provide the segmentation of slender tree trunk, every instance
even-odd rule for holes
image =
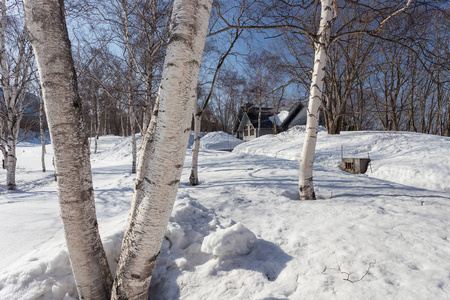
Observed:
[[[57,183],[61,217],[63,224],[71,263],[80,299],[109,299],[111,288],[112,279],[98,230],[95,208],[89,152],[88,138],[84,128],[82,105],[78,92],[77,81],[64,14],[64,2],[59,0],[24,0],[24,7],[26,20],[39,71],[48,120],[49,129],[54,150],[55,168],[58,178]]]
[[[448,98],[447,111],[447,125],[446,129],[445,136],[449,137],[450,135],[450,97]]]
[[[98,99],[96,95],[94,98],[94,129],[95,133],[94,138],[94,152],[96,155],[98,148],[98,143],[100,127],[100,117]]]
[[[145,171],[144,181],[137,181],[128,226],[124,237],[122,249],[117,269],[112,299],[147,299],[149,285],[169,219],[179,184],[190,132],[190,125],[196,92],[196,88],[201,61],[209,20],[212,0],[175,0],[171,24],[172,31],[169,39],[161,82],[159,110],[154,141],[150,150],[144,154],[150,156],[150,163]],[[147,145],[142,145],[145,150]]]
[[[136,121],[134,107],[132,89],[132,81],[133,73],[132,69],[133,63],[131,50],[129,40],[128,14],[127,3],[125,0],[122,0],[122,5],[124,16],[124,25],[125,39],[127,51],[128,78],[127,93],[129,109],[128,108],[129,116],[130,131],[132,138],[132,164],[131,173],[134,174],[136,173],[136,158],[137,154],[136,145],[135,125]]]
[[[12,123],[8,120],[8,129],[7,152],[8,157],[7,162],[7,189],[10,190],[16,190],[16,184],[15,175],[17,159],[16,154],[16,148],[17,138],[13,131],[10,127],[15,126],[9,123]]]
[[[333,11],[332,4],[332,0],[321,0],[321,14],[320,27],[318,33],[319,40],[314,44],[315,50],[314,66],[311,84],[310,95],[308,109],[306,134],[300,161],[299,188],[301,200],[316,200],[313,184],[313,164],[317,138],[319,114],[319,110],[321,101],[324,77],[327,58],[326,52],[329,41],[329,23],[332,19]]]
[[[135,123],[136,123],[135,119],[135,114],[133,105],[130,102],[130,126],[132,141],[132,164],[131,173],[134,174],[136,173],[137,149],[136,140],[136,134]]]
[[[42,148],[41,155],[42,171],[46,173],[45,158],[46,151],[45,138],[44,118],[45,117],[44,104],[42,97],[42,92],[40,92],[41,100],[40,98],[39,106],[39,110],[40,130],[41,142]]]
[[[202,113],[198,111],[198,106],[197,101],[194,102],[196,102],[194,106],[194,141],[192,151],[191,173],[189,179],[191,186],[195,186],[199,185],[198,170],[198,161],[200,145],[200,141],[201,123]]]
[[[262,103],[261,98],[259,102],[258,119],[258,124],[257,133],[256,137],[260,137],[261,122],[262,112]]]
[[[146,95],[144,107],[143,122],[143,133],[145,133],[146,132],[151,120],[152,112],[152,100],[153,78],[153,65],[150,61],[147,65],[147,72],[146,91]]]

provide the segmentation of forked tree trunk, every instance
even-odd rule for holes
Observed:
[[[159,110],[153,144],[150,150],[144,145],[147,152],[141,155],[149,156],[151,162],[145,170],[144,179],[136,182],[136,186],[128,224],[123,242],[114,285],[112,299],[147,299],[149,285],[169,219],[179,184],[190,132],[190,125],[196,93],[195,93],[204,45],[208,26],[212,0],[175,0],[171,24],[172,31],[169,38],[161,81],[160,91]]]
[[[194,141],[192,150],[191,173],[189,178],[190,184],[190,185],[195,186],[199,185],[198,170],[198,161],[200,145],[200,141],[201,123],[202,113],[198,112],[198,105],[197,101],[195,101],[194,108]]]
[[[299,188],[301,200],[316,200],[313,184],[313,164],[317,138],[319,114],[319,110],[321,102],[323,83],[327,58],[326,52],[330,37],[329,32],[330,32],[329,23],[332,20],[333,10],[332,4],[333,0],[321,0],[321,16],[320,25],[318,33],[319,40],[314,43],[315,50],[314,67],[312,76],[309,101],[307,113],[307,119],[305,139],[300,161]]]
[[[78,93],[76,74],[71,53],[71,48],[64,16],[64,3],[60,0],[24,0],[24,7],[26,20],[39,71],[50,133],[54,150],[55,168],[58,177],[57,184],[61,218],[63,223],[70,259],[80,299],[109,299],[111,289],[112,279],[98,230],[94,201],[94,197],[90,164],[88,139],[84,126],[81,100]]]

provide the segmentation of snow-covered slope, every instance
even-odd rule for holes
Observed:
[[[200,140],[200,148],[206,149],[217,150],[231,150],[235,147],[244,142],[229,134],[222,131],[218,132],[210,132],[203,136]]]
[[[319,167],[334,169],[339,166],[341,159],[341,146],[345,157],[354,157],[371,158],[371,166],[367,172],[368,176],[416,187],[450,192],[450,138],[439,136],[406,132],[367,132],[363,131],[345,132],[339,135],[328,135],[324,128],[320,128],[318,136],[315,163]],[[304,140],[305,126],[297,126],[287,131],[276,135],[267,135],[240,145],[232,152],[267,156],[295,160],[299,160]]]
[[[450,218],[450,194],[439,186],[440,191],[426,190],[407,186],[365,175],[348,174],[337,169],[342,141],[346,156],[360,155],[365,157],[368,151],[373,161],[373,174],[401,162],[405,169],[416,167],[416,161],[403,156],[412,156],[417,159],[431,155],[441,161],[440,165],[424,159],[423,173],[434,174],[445,170],[445,161],[448,157],[448,138],[404,133],[352,133],[333,137],[320,134],[315,176],[316,193],[321,200],[300,202],[297,189],[298,163],[295,159],[303,141],[294,141],[302,134],[300,128],[274,136],[265,136],[237,147],[236,153],[207,150],[201,150],[199,160],[200,186],[189,187],[190,149],[187,157],[177,198],[151,284],[152,299],[228,300],[233,299],[450,299]],[[51,148],[46,156],[48,173],[40,172],[40,145],[19,146],[18,192],[0,191],[0,299],[17,300],[21,299],[64,300],[76,299],[77,295],[64,242],[51,166]],[[111,267],[114,271],[128,214],[135,179],[131,174],[130,138],[100,137],[98,154],[92,154],[95,193],[100,230]],[[435,178],[430,175],[422,177],[425,186],[431,188]],[[248,155],[243,152],[266,155]],[[5,176],[4,170],[0,170],[0,176]]]

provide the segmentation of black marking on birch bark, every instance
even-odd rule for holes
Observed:
[[[168,185],[171,186],[177,185],[180,181],[181,180],[174,180],[170,182],[169,181]]]
[[[149,259],[150,264],[151,263],[156,262],[157,259],[160,253],[160,250],[158,253]]]
[[[184,132],[185,133],[191,131],[191,128],[189,127],[185,129]]]
[[[189,61],[188,60],[188,65],[191,66],[200,67],[201,63],[200,65],[200,62],[194,59]]]
[[[183,43],[190,44],[190,39],[185,34],[177,33],[173,33],[170,37],[168,44],[168,45],[174,42],[175,42],[179,41]]]
[[[324,9],[325,11],[328,10],[332,10],[331,6],[326,6]]]
[[[182,164],[178,164],[174,166],[176,167],[175,168],[179,169],[183,167],[183,165]]]
[[[141,189],[143,182],[144,181],[141,181],[137,179],[136,178],[135,189],[137,190]]]
[[[146,177],[144,177],[144,180],[148,183],[152,185],[154,185],[154,182],[153,182],[149,179]]]

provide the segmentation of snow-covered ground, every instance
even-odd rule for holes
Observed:
[[[298,163],[295,159],[300,151],[304,135],[301,127],[275,136],[266,136],[237,146],[233,153],[203,149],[200,153],[199,173],[201,184],[195,188],[188,185],[190,154],[189,149],[178,195],[151,285],[152,299],[450,299],[450,192],[448,183],[450,164],[450,138],[409,133],[357,132],[335,136],[319,135],[315,169],[315,187],[320,200],[299,202],[297,189]],[[27,144],[19,147],[18,192],[0,191],[0,299],[74,299],[76,295],[58,214],[57,199],[52,172],[40,173],[40,145]],[[133,177],[130,173],[130,138],[106,136],[99,139],[99,154],[92,154],[92,160],[99,226],[111,266],[114,271],[132,193]],[[362,175],[348,174],[337,169],[342,144],[345,156],[372,157],[372,172]],[[47,168],[52,169],[50,148],[47,156]]]
[[[235,147],[243,142],[242,140],[238,139],[234,136],[229,134],[222,131],[217,132],[210,132],[203,136],[200,140],[200,148],[204,149],[217,150],[233,150]]]
[[[371,166],[367,172],[368,176],[373,177],[420,188],[450,192],[450,138],[438,136],[406,132],[371,132],[365,131],[343,132],[339,135],[328,135],[323,127],[319,131],[315,159],[315,164],[320,167],[332,169],[336,168],[341,162],[341,149],[343,149],[343,157],[371,158]],[[266,135],[236,147],[233,152],[237,153],[268,156],[292,160],[298,160],[300,156],[303,145],[305,126],[297,126],[287,131],[276,135]]]

